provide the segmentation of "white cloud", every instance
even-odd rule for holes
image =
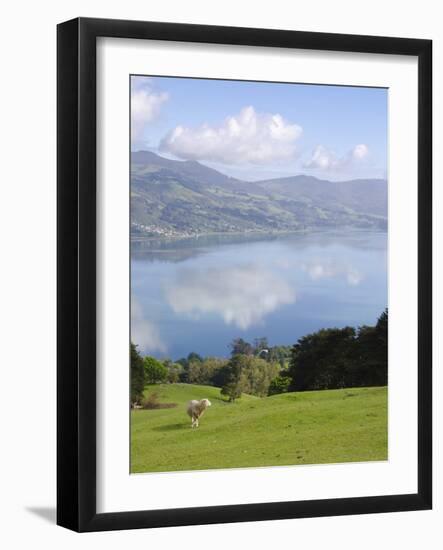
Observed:
[[[359,144],[355,146],[343,156],[339,157],[332,151],[322,145],[318,145],[313,151],[309,160],[304,163],[304,168],[315,169],[325,171],[341,171],[352,166],[366,158],[369,154],[369,149],[367,145],[363,144]]]
[[[310,159],[303,164],[307,168],[313,168],[325,170],[330,169],[336,161],[334,154],[323,146],[319,144],[314,150]]]
[[[182,270],[175,283],[165,288],[166,298],[175,313],[188,314],[198,319],[205,314],[215,314],[222,318],[227,325],[234,325],[241,329],[246,329],[251,326],[259,324],[265,316],[283,305],[293,303],[295,299],[295,292],[286,282],[269,271],[256,265],[247,265],[224,268],[210,268],[205,271]]]
[[[152,322],[145,319],[143,313],[142,307],[136,299],[132,296],[131,305],[131,341],[135,344],[139,346],[142,351],[146,353],[153,352],[166,352],[166,347],[161,338],[158,329]]]
[[[154,92],[151,87],[150,79],[133,79],[131,91],[131,137],[133,141],[141,140],[146,126],[159,114],[161,107],[168,99],[169,95],[165,92]]]
[[[202,160],[232,164],[264,164],[279,160],[285,160],[293,158],[296,152],[296,142],[302,133],[302,128],[296,124],[290,124],[279,114],[257,113],[251,105],[242,109],[238,115],[228,117],[218,126],[213,126],[206,124],[193,128],[178,126],[165,136],[160,145],[160,149],[173,154],[178,157],[189,160]]]

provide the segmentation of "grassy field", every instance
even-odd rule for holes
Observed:
[[[260,398],[245,395],[234,403],[226,403],[218,388],[183,384],[147,386],[145,396],[156,391],[160,402],[171,402],[179,404],[175,408],[151,410],[135,410],[131,412],[131,469],[132,473],[183,470],[329,463],[383,460],[387,460],[387,388],[358,388],[282,394],[270,397]],[[193,430],[185,409],[187,400],[209,398],[212,405],[200,421],[200,427]]]

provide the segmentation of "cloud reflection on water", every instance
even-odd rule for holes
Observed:
[[[296,298],[294,289],[283,279],[265,267],[253,264],[248,264],[218,268],[211,267],[204,270],[183,269],[179,271],[175,281],[165,286],[165,293],[167,301],[175,313],[186,314],[198,319],[205,314],[215,314],[221,317],[227,325],[234,325],[243,330],[261,323],[264,317],[284,305],[294,303]]]
[[[134,296],[132,296],[131,305],[131,341],[135,344],[139,346],[140,350],[146,353],[155,352],[165,353],[167,350],[166,346],[160,336],[158,329],[152,322],[145,319],[141,305]]]
[[[344,277],[350,286],[358,286],[363,279],[363,276],[360,271],[347,264],[343,264],[330,260],[313,260],[302,264],[302,269],[307,272],[310,278],[315,281],[327,278],[340,277]]]

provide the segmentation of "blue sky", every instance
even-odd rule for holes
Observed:
[[[386,177],[387,153],[387,107],[388,93],[386,89],[256,82],[133,76],[131,80],[131,100],[132,150],[150,150],[171,158],[186,160],[196,160],[230,175],[249,180],[288,176],[302,173],[333,180],[372,177]]]

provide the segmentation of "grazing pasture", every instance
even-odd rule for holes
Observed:
[[[261,398],[245,395],[233,403],[228,403],[220,393],[220,388],[187,384],[163,384],[145,387],[145,396],[156,392],[160,403],[177,403],[177,407],[151,410],[131,410],[131,473],[229,468],[387,460],[387,387],[355,388],[289,393]],[[189,400],[208,398],[212,404],[203,417],[198,428],[193,429],[185,408]]]

